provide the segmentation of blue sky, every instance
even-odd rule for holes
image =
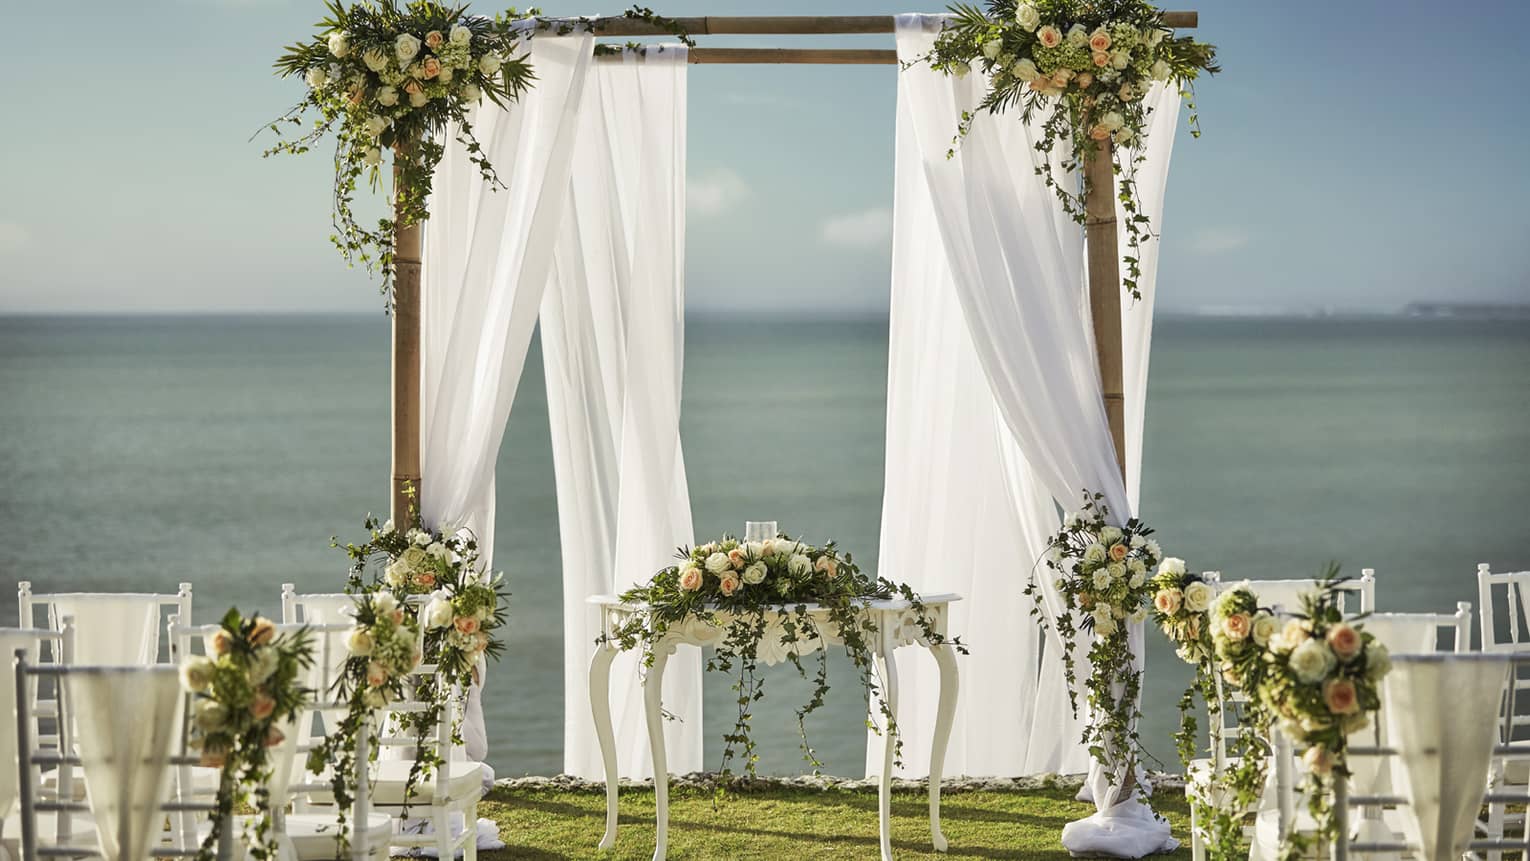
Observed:
[[[1204,137],[1179,136],[1162,233],[1161,307],[1389,308],[1414,300],[1530,301],[1530,169],[1523,33],[1530,31],[1530,3],[1488,0],[1444,4],[1417,0],[1201,0],[1170,4],[1201,11],[1200,37],[1218,44],[1226,72],[1198,88]],[[275,79],[268,69],[281,46],[306,35],[323,10],[312,0],[75,0],[64,14],[52,3],[9,3],[2,16],[11,38],[8,50],[23,85],[7,89],[0,162],[0,311],[377,311],[381,302],[363,272],[349,272],[327,243],[329,162],[324,154],[264,161],[250,134],[297,99],[300,83]],[[691,309],[878,311],[887,305],[895,77],[893,67],[702,67],[691,74],[688,299]],[[651,4],[668,14],[863,14],[901,11],[878,0],[754,4],[673,0]],[[704,43],[890,46],[890,37],[712,40]],[[543,7],[553,13],[618,13],[610,8]]]

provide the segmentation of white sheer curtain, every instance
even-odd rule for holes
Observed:
[[[171,743],[178,723],[181,700],[177,670],[173,667],[76,672],[64,677],[77,727],[81,767],[103,857],[111,861],[148,858],[148,850],[160,831],[161,809],[169,790]]]
[[[83,665],[119,666],[155,664],[158,660],[161,613],[161,597],[153,595],[111,594],[69,594],[52,597],[49,607],[49,625],[60,631],[64,617],[72,617],[75,631],[74,662]]]
[[[978,75],[959,80],[916,65],[900,74],[887,478],[881,565],[884,572],[929,591],[959,591],[974,599],[953,618],[953,630],[973,640],[974,652],[993,650],[994,660],[963,659],[964,694],[973,704],[959,709],[950,772],[1015,773],[1043,770],[1080,771],[1089,763],[1067,709],[1055,640],[1041,646],[1019,591],[1057,521],[1055,502],[1072,507],[1084,487],[1104,493],[1115,518],[1123,520],[1135,512],[1157,248],[1143,253],[1145,302],[1124,309],[1129,482],[1120,477],[1103,407],[1087,309],[1082,233],[1031,168],[1037,131],[1013,117],[981,116],[953,159],[946,156],[960,113],[976,104],[985,84]],[[1145,211],[1158,227],[1176,112],[1170,91],[1149,97],[1157,107],[1147,163],[1138,169]],[[909,773],[923,774],[927,743],[919,732],[934,673],[900,655],[905,751]],[[914,60],[929,50],[945,16],[903,15],[898,20],[899,59]],[[949,552],[963,543],[986,548],[975,565],[921,548]],[[983,502],[1002,489],[1008,510],[996,512]],[[992,560],[1016,560],[1006,568]]]
[[[679,432],[680,390],[683,347],[687,56],[684,46],[664,46],[597,63],[588,81],[575,156],[579,167],[573,176],[549,288],[542,307],[542,336],[559,504],[564,576],[565,772],[590,779],[604,776],[587,698],[588,666],[599,629],[599,615],[585,600],[590,595],[615,593],[647,580],[694,536]],[[689,648],[675,654],[665,678],[665,706],[682,719],[665,725],[670,768],[679,774],[702,768],[700,652]],[[635,654],[619,656],[612,672],[612,709],[622,776],[652,777]]]
[[[422,315],[421,514],[428,525],[467,528],[477,536],[485,565],[492,564],[495,465],[551,266],[552,250],[566,201],[579,108],[592,60],[593,36],[581,33],[562,37],[532,39],[528,46],[538,81],[509,112],[488,104],[475,113],[475,133],[504,186],[497,189],[484,182],[462,145],[448,138],[445,155],[436,169],[430,219],[425,222]],[[463,732],[469,757],[482,761],[488,754],[479,685],[468,692]]]

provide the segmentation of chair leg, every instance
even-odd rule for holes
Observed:
[[[477,861],[478,823],[478,803],[475,799],[464,812],[465,840],[463,847],[463,855],[464,861]]]
[[[456,855],[454,847],[455,843],[451,828],[451,816],[449,811],[445,806],[433,808],[431,818],[434,829],[434,834],[438,857],[444,861],[451,861]]]
[[[1198,806],[1192,802],[1191,809],[1191,819],[1190,828],[1192,861],[1205,861],[1205,847],[1202,841]]]

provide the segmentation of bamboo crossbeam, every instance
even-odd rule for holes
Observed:
[[[688,59],[691,64],[808,64],[831,65],[895,65],[899,61],[894,49],[794,49],[772,48],[701,48],[690,48]],[[619,60],[621,55],[601,55],[598,60]]]
[[[895,17],[890,15],[870,15],[866,16],[702,16],[671,19],[677,27],[690,35],[827,35],[886,34],[895,32]],[[657,36],[672,35],[669,29],[641,20],[622,17],[601,17],[593,19],[594,33],[604,36]],[[1165,11],[1163,20],[1167,26],[1180,30],[1198,27],[1198,13],[1194,11]]]

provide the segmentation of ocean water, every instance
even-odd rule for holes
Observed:
[[[26,579],[45,590],[165,590],[194,582],[198,622],[211,621],[231,604],[275,613],[284,580],[316,592],[341,584],[346,563],[329,538],[355,539],[366,511],[386,508],[388,435],[388,325],[379,317],[0,318],[0,591]],[[1530,327],[1525,322],[1368,320],[1225,320],[1167,318],[1155,332],[1142,507],[1168,551],[1231,578],[1311,577],[1329,560],[1379,570],[1381,610],[1446,610],[1475,597],[1474,565],[1530,568]],[[745,519],[770,519],[817,540],[833,537],[874,567],[882,487],[886,321],[703,317],[688,321],[683,429],[697,535],[740,530]],[[558,530],[541,365],[534,344],[500,457],[496,559],[514,592],[508,654],[494,669],[486,699],[494,764],[501,775],[559,771],[563,717]],[[800,771],[792,709],[807,689],[786,670],[771,674],[772,693],[756,717],[764,771]],[[859,775],[864,760],[857,691],[844,684],[810,729],[831,773]],[[1165,759],[1178,693],[1188,673],[1151,633],[1144,734]],[[707,681],[708,762],[715,765],[731,710],[726,678]]]

